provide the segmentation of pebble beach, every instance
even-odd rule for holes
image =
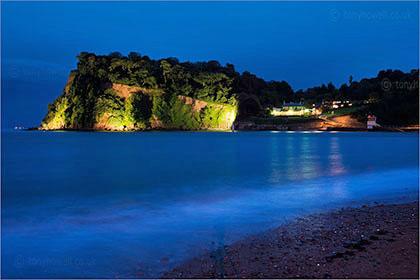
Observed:
[[[359,208],[345,208],[338,211],[311,215],[299,218],[289,223],[256,235],[250,236],[245,239],[230,245],[225,245],[213,251],[187,261],[171,271],[164,274],[164,278],[348,278],[371,278],[418,279],[419,275],[419,207],[418,201],[410,203],[387,205],[363,206]]]

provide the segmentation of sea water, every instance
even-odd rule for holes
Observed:
[[[417,133],[244,132],[232,133],[197,132],[162,132],[128,133],[8,131],[2,131],[2,203],[1,207],[2,229],[2,278],[72,278],[157,277],[187,259],[205,253],[245,237],[279,225],[301,215],[363,204],[404,202],[419,200],[419,137]]]

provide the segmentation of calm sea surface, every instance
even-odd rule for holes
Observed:
[[[415,133],[360,133],[248,132],[232,133],[186,132],[113,133],[3,131],[2,136],[2,203],[1,207],[2,229],[2,278],[74,278],[155,277],[172,268],[186,258],[202,254],[248,235],[268,229],[300,215],[348,206],[359,206],[377,201],[388,203],[418,200],[419,164],[419,136]]]

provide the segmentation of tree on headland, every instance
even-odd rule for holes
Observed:
[[[167,79],[168,75],[169,74],[171,69],[171,65],[168,61],[164,60],[162,60],[160,64],[160,68],[162,69],[163,79],[164,77],[164,81],[165,85],[167,83]]]
[[[124,56],[119,52],[111,52],[108,56],[112,58],[121,58]]]
[[[131,60],[134,61],[140,60],[141,59],[141,55],[137,52],[130,52],[127,57]]]

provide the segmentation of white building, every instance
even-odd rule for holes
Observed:
[[[367,129],[373,129],[375,127],[380,127],[380,125],[376,123],[376,116],[372,115],[373,116],[369,115],[368,117],[367,124]]]

